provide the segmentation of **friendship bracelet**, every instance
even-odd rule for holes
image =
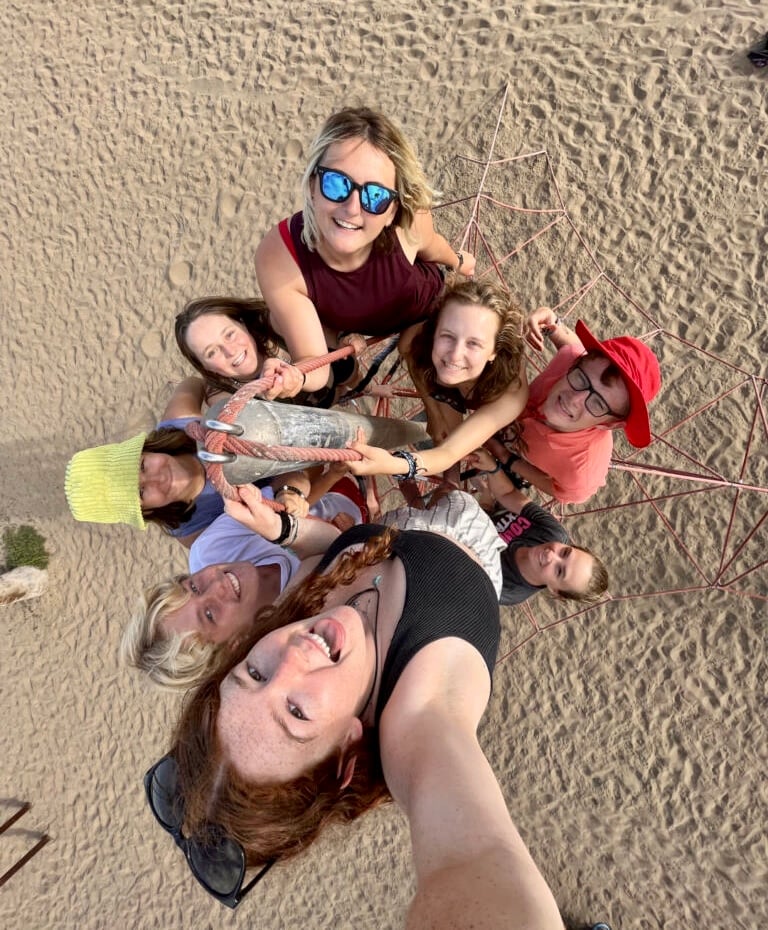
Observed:
[[[394,456],[402,459],[408,464],[408,470],[406,474],[395,474],[393,477],[398,481],[402,481],[411,480],[415,478],[418,472],[418,468],[415,455],[405,450],[400,450],[390,453]]]
[[[276,496],[285,492],[290,492],[298,496],[303,500],[307,500],[305,493],[299,489],[294,486],[290,485],[283,485],[279,490],[275,492],[275,496]]]
[[[288,514],[286,510],[278,511],[281,522],[281,530],[277,538],[271,541],[274,544],[282,546],[283,544],[290,534],[293,527],[293,522],[290,514]]]
[[[458,264],[456,268],[456,272],[460,272],[460,270],[464,262],[464,257],[462,252],[458,250],[455,250],[456,255],[458,260]]]

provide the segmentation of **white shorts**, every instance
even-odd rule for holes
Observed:
[[[502,588],[502,576],[500,552],[507,547],[498,534],[491,520],[472,496],[457,489],[439,498],[435,506],[428,509],[422,509],[406,506],[385,513],[380,520],[382,524],[408,530],[424,530],[442,534],[470,549],[491,580],[499,598]]]

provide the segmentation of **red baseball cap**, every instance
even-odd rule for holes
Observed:
[[[657,394],[661,386],[661,378],[658,360],[650,348],[640,340],[627,336],[618,337],[601,342],[594,337],[582,321],[578,321],[575,328],[576,333],[587,351],[596,351],[608,357],[620,370],[629,393],[630,411],[622,425],[628,441],[637,448],[645,447],[651,443],[650,423],[647,406]]]

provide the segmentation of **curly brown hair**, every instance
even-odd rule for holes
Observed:
[[[524,360],[524,342],[522,337],[523,311],[503,288],[494,282],[465,279],[447,286],[438,301],[434,312],[415,337],[405,358],[413,381],[431,394],[438,386],[432,355],[433,344],[443,310],[451,302],[486,308],[497,316],[500,325],[494,343],[495,358],[488,363],[467,397],[468,406],[477,407],[491,402],[503,394],[510,385],[520,386]]]
[[[336,751],[297,778],[284,783],[258,783],[242,776],[228,759],[217,733],[217,719],[220,706],[219,686],[231,669],[244,660],[257,641],[277,628],[317,614],[334,588],[352,583],[361,570],[391,557],[396,530],[387,529],[367,540],[359,551],[345,552],[325,575],[315,572],[277,604],[262,609],[255,619],[256,632],[245,641],[224,668],[218,670],[188,696],[175,731],[172,750],[179,767],[180,785],[185,807],[185,833],[203,839],[211,824],[215,824],[243,846],[249,865],[257,865],[270,859],[293,856],[309,846],[325,826],[334,822],[349,822],[390,797],[382,772],[377,728],[366,728],[360,741],[347,751],[356,758],[351,780],[343,789],[339,785],[340,751]]]

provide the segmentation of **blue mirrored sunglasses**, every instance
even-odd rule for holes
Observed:
[[[323,196],[328,200],[335,203],[341,203],[347,200],[355,189],[359,192],[361,206],[364,211],[374,215],[379,215],[385,212],[392,202],[398,198],[398,192],[375,182],[366,182],[359,185],[343,172],[318,165],[314,172],[320,178],[320,190]]]

